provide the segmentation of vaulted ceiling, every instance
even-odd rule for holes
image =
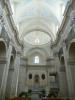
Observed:
[[[19,36],[20,40],[31,45],[39,45],[48,44],[48,42],[50,46],[51,41],[54,41],[55,40],[57,31],[63,17],[63,15],[62,17],[65,7],[65,6],[67,2],[67,0],[12,0],[13,5],[15,9],[12,11],[14,11],[14,15],[17,25],[18,23],[19,31]]]

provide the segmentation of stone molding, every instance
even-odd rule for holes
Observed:
[[[0,64],[6,64],[7,60],[6,57],[1,57],[0,60]]]
[[[75,58],[69,58],[68,60],[68,64],[71,65],[75,65]]]

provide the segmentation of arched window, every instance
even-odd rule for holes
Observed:
[[[36,39],[35,40],[35,44],[39,44],[40,42],[38,38]]]
[[[39,56],[35,56],[34,61],[35,64],[38,64],[39,62]]]

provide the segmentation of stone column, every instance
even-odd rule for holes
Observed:
[[[72,100],[74,99],[72,98],[74,95],[74,90],[72,81],[72,77],[70,67],[68,63],[68,54],[67,50],[66,45],[67,44],[63,43],[63,51],[65,64],[66,74],[68,87],[69,97],[73,99]]]
[[[25,78],[25,85],[27,85],[27,73],[28,69],[27,68],[28,64],[28,60],[29,59],[25,58],[25,71],[26,69]]]
[[[67,96],[67,88],[66,87],[67,87],[67,84],[66,84],[65,70],[64,69],[62,69],[62,66],[60,62],[59,51],[57,51],[54,53],[54,59],[55,59],[55,70],[56,70],[56,85],[58,89],[58,94],[60,97],[66,97]],[[65,87],[66,86],[66,87]]]
[[[57,78],[58,82],[58,86],[57,84],[58,88],[62,88],[60,86],[61,82],[60,84],[60,74],[59,76],[60,72],[60,63],[58,55],[58,53],[57,51],[54,55],[54,59],[55,63],[54,62],[55,68],[55,72],[56,72],[58,76],[57,75],[58,80]]]
[[[18,89],[18,95],[22,92],[26,90],[26,84],[27,86],[26,81],[27,83],[26,79],[27,81],[27,58],[22,57],[21,59],[20,68],[19,80]]]
[[[50,67],[50,61],[51,61],[49,57],[46,61],[47,62],[46,66],[47,64],[46,68],[47,76],[47,84],[49,91],[50,89],[50,83],[49,76],[49,72],[48,67]]]
[[[17,92],[18,84],[19,73],[20,63],[20,51],[19,53],[17,50],[15,59],[14,64],[14,70],[13,74],[11,87],[10,96],[12,97],[17,96]]]
[[[11,54],[12,50],[12,46],[10,42],[9,47],[7,51],[6,57],[7,61],[6,65],[5,65],[3,74],[1,87],[0,92],[0,100],[4,100],[5,98],[5,93],[7,80],[9,67]]]
[[[53,70],[54,72],[54,67],[53,60],[55,59],[51,58],[49,58],[46,60],[47,64],[46,68],[47,76],[47,90],[49,93],[50,89],[50,75],[49,75]]]

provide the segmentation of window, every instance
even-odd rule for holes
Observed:
[[[39,44],[40,42],[38,38],[36,39],[35,40],[35,44]]]
[[[38,64],[39,62],[39,56],[35,56],[34,61],[35,64]]]

